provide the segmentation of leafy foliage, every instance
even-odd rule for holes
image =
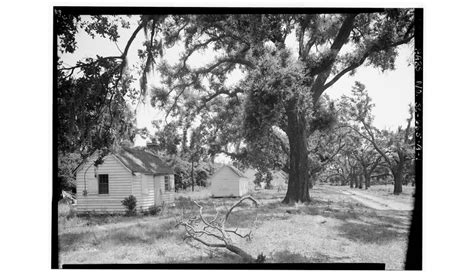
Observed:
[[[75,169],[81,162],[81,158],[80,154],[76,153],[58,153],[58,173],[57,175],[59,180],[59,184],[60,190],[57,192],[66,191],[71,191],[75,194],[76,186],[75,179],[73,173]]]
[[[112,148],[113,145],[128,141],[133,142],[133,138],[139,131],[134,127],[135,119],[127,104],[127,99],[134,99],[139,94],[131,86],[135,79],[128,69],[126,60],[129,46],[135,37],[136,33],[130,39],[121,55],[117,56],[97,56],[78,61],[74,66],[68,67],[64,65],[60,54],[57,63],[57,81],[56,89],[58,113],[58,149],[63,152],[79,152],[84,158],[97,150],[105,147]],[[58,30],[59,49],[61,54],[74,53],[77,47],[76,36],[81,29],[93,38],[98,35],[116,42],[119,37],[119,27],[128,28],[130,24],[122,18],[115,16],[106,16],[98,15],[89,17],[67,14],[58,7],[55,11],[55,23]],[[140,24],[137,31],[144,26]]]
[[[58,83],[58,123],[59,143],[58,147],[60,151],[72,152],[77,151],[83,154],[89,154],[98,149],[105,147],[110,147],[116,142],[129,141],[133,141],[134,137],[137,132],[134,128],[134,116],[126,104],[126,101],[120,96],[115,96],[110,94],[110,89],[102,84],[103,81],[107,81],[109,76],[98,73],[94,75],[89,75],[78,80],[68,79],[60,77]]]
[[[270,15],[266,14],[211,16],[175,16],[165,21],[165,46],[172,46],[181,41],[185,47],[179,63],[172,65],[163,62],[158,69],[164,77],[161,88],[155,94],[154,98],[166,105],[172,115],[186,113],[192,118],[203,112],[215,114],[216,120],[210,119],[211,133],[209,139],[211,153],[222,152],[246,164],[255,164],[260,169],[288,166],[289,154],[288,138],[284,136],[287,125],[288,105],[296,100],[296,109],[308,118],[306,125],[310,139],[315,132],[333,128],[335,121],[335,106],[320,99],[323,92],[346,73],[352,72],[367,60],[369,65],[379,67],[383,70],[393,69],[397,45],[410,42],[413,37],[413,10],[406,9],[364,14],[343,15],[337,14],[294,15]],[[197,68],[188,66],[189,58],[207,50],[218,52],[216,59]],[[298,56],[294,56],[285,46],[286,38],[294,30],[299,44]],[[234,70],[244,71],[244,79],[233,86],[226,85],[227,76]],[[349,44],[354,49],[344,54],[338,53],[344,44]],[[317,159],[311,170],[321,169]],[[232,114],[233,109],[239,109],[245,114]],[[283,136],[275,136],[275,131],[283,132]],[[214,106],[207,107],[212,100]],[[316,53],[310,48],[317,48]],[[231,111],[230,115],[222,114]]]
[[[137,202],[136,197],[132,195],[128,196],[130,197],[127,197],[121,202],[122,204],[126,209],[127,210],[126,213],[127,216],[135,215],[136,214],[136,210]]]
[[[155,205],[153,205],[148,208],[148,213],[153,216],[158,214],[159,212],[160,214],[161,208],[162,207]]]
[[[358,147],[361,147],[360,142],[364,142],[367,149],[372,148],[370,152],[364,150],[360,151],[354,150],[354,157],[359,160],[362,166],[365,171],[370,163],[371,158],[377,158],[375,162],[376,164],[381,158],[391,172],[395,182],[394,194],[399,194],[402,190],[401,186],[404,182],[406,170],[414,158],[414,129],[411,124],[414,116],[414,109],[412,105],[409,106],[409,117],[407,120],[407,125],[404,129],[400,126],[397,131],[393,132],[385,130],[380,131],[372,125],[373,117],[371,113],[373,106],[364,85],[360,83],[356,82],[351,97],[344,96],[341,101],[340,106],[345,115],[345,121],[347,125],[360,139],[354,137],[354,141],[359,142]],[[369,168],[374,171],[377,166]]]
[[[171,123],[166,124],[162,130],[157,131],[154,138],[152,138],[152,142],[158,144],[158,150],[163,151],[170,155],[174,155],[178,154],[178,147],[181,142],[181,138],[179,137],[178,130],[178,124],[173,122],[169,122]]]
[[[75,35],[77,34],[77,25],[81,18],[77,15],[67,14],[62,11],[58,9],[54,9],[55,18],[55,22],[58,39],[59,43],[58,45],[60,52],[65,53],[63,52],[73,53],[77,47],[77,43],[75,39]]]
[[[91,151],[100,146],[110,146],[124,138],[131,138],[136,132],[131,122],[119,123],[124,117],[117,112],[126,112],[123,97],[137,95],[136,91],[130,90],[130,83],[136,79],[127,76],[126,61],[129,46],[139,32],[143,30],[147,38],[138,54],[143,63],[140,78],[139,99],[150,93],[152,104],[166,111],[165,126],[156,136],[161,150],[193,162],[203,160],[202,156],[223,153],[245,164],[255,164],[260,171],[277,167],[290,170],[289,195],[302,194],[291,199],[308,202],[308,176],[300,173],[317,174],[326,162],[322,146],[313,146],[311,152],[315,155],[308,157],[307,142],[317,134],[329,134],[335,123],[335,106],[324,100],[323,93],[346,74],[351,74],[363,64],[371,65],[383,71],[393,69],[398,46],[412,41],[414,34],[414,9],[388,9],[383,11],[345,14],[250,14],[142,15],[122,55],[88,59],[71,68],[64,68],[58,61],[60,90],[72,90],[70,95],[66,91],[58,97],[65,98],[61,112],[72,109],[69,114],[64,114],[65,124],[61,125],[60,141],[62,149]],[[119,37],[117,26],[130,27],[114,17],[93,16],[89,22],[79,24],[92,36],[98,35],[114,41]],[[56,12],[56,19],[63,21],[59,37],[68,52],[75,48],[74,34],[80,19]],[[182,48],[178,62],[174,64],[158,60],[171,48]],[[191,57],[212,52],[215,59],[193,66],[189,65]],[[162,83],[150,88],[146,75],[154,69],[160,73]],[[70,108],[74,94],[86,93],[80,109]],[[293,53],[287,46],[287,39],[295,33],[298,50]],[[228,84],[229,75],[235,72],[243,73],[243,80],[233,84]],[[76,69],[80,71],[78,78],[71,77]],[[200,128],[195,127],[196,121],[207,126]],[[79,124],[78,128],[68,128],[67,124]]]

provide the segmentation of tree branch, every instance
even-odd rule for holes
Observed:
[[[343,76],[347,73],[355,69],[364,63],[367,58],[372,54],[376,52],[382,51],[392,47],[395,47],[402,44],[407,43],[414,37],[413,35],[396,42],[386,46],[385,47],[373,46],[367,51],[364,54],[361,59],[353,63],[341,71],[337,74],[327,83],[322,87],[323,92],[324,91],[330,87],[336,82]]]
[[[228,211],[225,216],[223,224],[224,223],[225,223],[230,215],[233,209],[239,205],[244,201],[246,200],[250,200],[254,203],[257,208],[258,206],[258,201],[253,198],[252,196],[248,195],[243,197],[232,206]]]
[[[198,75],[201,74],[205,74],[210,72],[222,64],[227,63],[239,64],[247,66],[252,69],[254,69],[255,65],[251,62],[243,58],[235,56],[231,57],[223,58],[217,60],[217,62],[211,65],[206,68],[202,68],[195,71],[193,72]]]
[[[313,95],[313,100],[314,106],[324,90],[323,89],[324,84],[329,76],[331,68],[334,62],[342,47],[347,40],[353,27],[354,21],[357,14],[347,14],[340,28],[338,33],[333,42],[330,48],[330,55],[327,62],[323,66],[317,69],[321,71],[316,78],[313,83],[311,87],[311,92]]]
[[[122,65],[124,62],[128,53],[128,51],[133,41],[136,37],[138,33],[143,27],[146,22],[144,21],[138,26],[132,34],[127,43],[125,49],[121,55],[119,56],[98,57],[95,61],[89,63],[85,63],[74,66],[73,67],[61,68],[58,70],[73,70],[79,68],[85,67],[97,64],[99,62],[104,60],[115,59],[122,59]]]
[[[226,229],[225,224],[233,209],[239,205],[245,200],[251,200],[257,207],[258,205],[257,200],[250,196],[245,196],[233,205],[227,212],[221,224],[216,222],[219,214],[216,209],[216,214],[212,221],[207,221],[203,215],[203,206],[202,206],[194,200],[194,204],[199,207],[199,216],[190,218],[186,220],[182,220],[175,226],[184,226],[187,235],[185,239],[193,239],[208,247],[224,248],[242,257],[246,262],[257,262],[252,256],[242,249],[233,244],[229,234],[233,234],[241,238],[251,240],[251,232],[244,234],[240,234],[237,228],[233,229]],[[222,243],[215,243],[204,240],[209,237],[219,241]],[[200,229],[196,228],[202,223],[204,227]],[[201,237],[204,235],[208,237]]]

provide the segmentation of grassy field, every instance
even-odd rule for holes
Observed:
[[[366,192],[371,194],[377,197],[379,197],[383,198],[387,200],[392,200],[403,203],[411,203],[413,200],[413,196],[415,189],[416,188],[410,185],[404,186],[403,187],[403,192],[398,196],[393,195],[394,186],[390,184],[386,185],[374,185],[369,188]],[[362,192],[366,190],[361,190]]]
[[[325,186],[318,186],[311,190],[311,195],[314,201],[309,205],[289,206],[281,204],[285,191],[267,190],[256,191],[251,194],[262,204],[257,208],[246,206],[232,213],[227,226],[239,227],[243,231],[252,229],[252,241],[236,240],[236,244],[254,256],[263,253],[266,257],[266,262],[368,262],[385,263],[387,269],[403,269],[410,219],[410,211],[380,211],[371,209],[340,193],[339,187]],[[59,232],[60,264],[83,263],[215,263],[223,262],[232,263],[240,263],[240,257],[223,250],[209,249],[201,245],[184,241],[184,229],[176,227],[177,220],[184,213],[189,215],[197,212],[197,208],[192,205],[189,199],[180,198],[175,207],[166,208],[159,216],[98,216],[76,217],[68,205],[60,205]],[[204,191],[178,194],[182,197],[190,197],[204,206],[204,214],[210,216],[231,206],[238,199],[209,199],[209,192]],[[364,192],[384,197],[385,192],[378,186]],[[389,196],[403,202],[411,202],[412,195],[408,193],[397,197]]]

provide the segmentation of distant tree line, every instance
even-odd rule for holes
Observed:
[[[319,178],[322,181],[344,185],[357,188],[369,188],[372,183],[394,183],[394,194],[401,194],[403,185],[415,184],[414,148],[414,129],[413,125],[414,111],[412,104],[408,106],[408,117],[404,126],[400,126],[394,131],[380,130],[373,125],[373,119],[372,110],[374,105],[362,83],[356,82],[352,90],[351,96],[343,96],[338,103],[338,121],[333,133],[343,138],[344,144],[338,153],[322,172]],[[337,145],[334,141],[332,145]]]

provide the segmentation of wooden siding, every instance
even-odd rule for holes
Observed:
[[[141,194],[142,192],[141,201],[139,207],[141,209],[145,210],[147,209],[155,203],[154,198],[154,186],[153,175],[142,174],[141,179]]]
[[[113,155],[109,155],[104,158],[104,162],[95,169],[93,163],[96,158],[96,156],[91,157],[76,175],[77,187],[77,211],[80,212],[90,211],[101,212],[122,212],[126,210],[121,203],[122,200],[132,194],[132,175]],[[98,180],[95,174],[109,174],[109,194],[98,194]],[[87,189],[87,195],[83,195],[84,189]]]
[[[139,207],[139,209],[142,205],[142,200],[141,196],[142,192],[142,184],[141,186],[142,180],[142,174],[138,173],[134,173],[136,174],[132,177],[132,195],[134,195],[137,199],[137,207]]]
[[[95,170],[93,163],[97,156],[95,155],[90,158],[76,174],[77,190],[77,212],[84,212],[125,212],[125,207],[121,204],[122,200],[133,194],[137,199],[137,210],[145,210],[155,203],[155,191],[154,176],[152,175],[137,173],[133,174],[117,159],[113,155],[109,155],[104,158],[104,162]],[[165,191],[164,179],[164,175],[157,176],[161,190],[160,201],[156,204],[160,206],[163,200],[167,203],[174,203],[174,177],[171,173],[170,177],[171,187],[171,191]],[[109,194],[98,194],[98,174],[109,174]],[[87,196],[83,195],[84,188],[87,189]]]
[[[157,199],[157,205],[160,205],[163,201],[166,203],[174,203],[174,198],[175,194],[174,187],[175,189],[174,180],[174,175],[170,174],[170,182],[171,190],[166,192],[165,187],[165,175],[161,175],[156,177],[155,180],[156,178],[159,182],[160,188],[160,197],[158,201]]]
[[[247,194],[249,190],[249,179],[240,177],[242,178],[239,179],[239,196],[243,196]]]

